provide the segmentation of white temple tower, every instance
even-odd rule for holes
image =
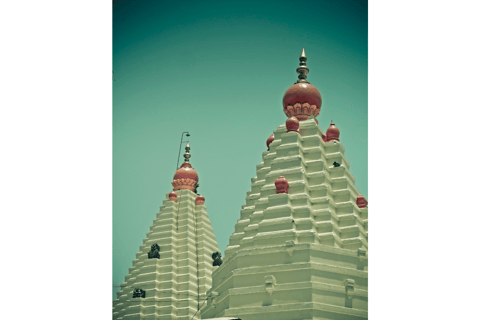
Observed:
[[[212,253],[217,252],[218,247],[204,203],[206,198],[195,193],[198,186],[198,175],[189,163],[190,153],[190,147],[187,142],[184,164],[176,171],[172,184],[175,190],[168,194],[145,238],[124,282],[121,291],[117,293],[117,299],[113,303],[113,319],[117,320],[138,319],[152,320],[169,319],[185,320],[200,319],[199,309],[206,296],[206,292],[211,286],[213,266]]]
[[[367,202],[354,185],[355,180],[349,171],[349,163],[344,155],[344,148],[339,140],[339,129],[332,123],[324,136],[315,118],[319,113],[322,101],[319,91],[306,80],[306,56],[303,50],[298,68],[299,80],[285,92],[283,103],[285,113],[289,118],[285,124],[281,124],[267,141],[268,150],[261,155],[263,160],[258,166],[249,191],[225,253],[224,263],[213,272],[213,284],[208,293],[207,306],[201,310],[202,319],[225,317],[232,317],[246,320],[340,319],[344,320],[367,319],[367,260],[368,213]]]

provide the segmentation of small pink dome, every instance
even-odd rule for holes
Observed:
[[[205,203],[205,198],[201,195],[197,195],[196,199],[195,200],[195,204],[197,205],[201,205]]]
[[[267,139],[266,144],[268,149],[269,147],[269,146],[274,140],[274,134],[273,134]]]
[[[332,140],[339,141],[340,130],[338,129],[332,121],[329,128],[327,129],[326,134],[326,138],[327,142],[332,141]]]
[[[286,120],[286,124],[287,132],[289,132],[293,131],[299,133],[299,121],[294,115]]]
[[[177,200],[177,194],[173,191],[169,193],[169,200],[172,201],[176,202]]]
[[[366,199],[363,195],[360,194],[357,196],[356,203],[359,208],[366,208],[368,203]]]

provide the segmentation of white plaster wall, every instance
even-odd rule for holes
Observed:
[[[280,125],[274,132],[274,140],[270,145],[270,150],[262,153],[262,161],[257,167],[257,176],[251,179],[252,183],[225,254],[224,262],[213,274],[212,288],[208,293],[210,297],[206,308],[202,310],[202,319],[226,316],[238,317],[243,320],[270,319],[367,319],[367,289],[368,209],[356,207],[356,198],[359,192],[354,185],[355,181],[349,170],[349,163],[344,155],[344,148],[340,142],[325,143],[322,138],[322,132],[313,119],[300,122],[300,134],[292,132],[286,133],[285,124]],[[285,176],[289,183],[289,194],[276,194],[274,182],[280,175]],[[340,163],[341,167],[333,168],[333,161]]]
[[[168,194],[145,238],[124,282],[121,291],[117,293],[117,300],[114,301],[113,316],[115,320],[138,319],[177,319],[190,320],[197,311],[199,305],[204,301],[207,291],[211,286],[211,275],[213,270],[211,254],[219,249],[218,248],[205,205],[195,205],[195,194],[189,190],[177,190],[177,203],[168,200]],[[148,251],[154,242],[160,246],[160,259],[148,259]],[[146,291],[146,298],[132,298],[133,290],[136,286]],[[199,311],[193,319],[200,319]]]

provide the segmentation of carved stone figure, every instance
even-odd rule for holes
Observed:
[[[213,266],[219,266],[223,263],[221,258],[221,254],[218,250],[216,253],[215,251],[212,255],[213,262]]]
[[[140,298],[145,298],[145,291],[139,288],[135,288],[133,294],[133,298],[142,297]]]
[[[333,166],[336,167],[340,167],[340,164],[335,161],[334,160]]]
[[[156,245],[156,243],[152,245],[151,248],[150,252],[148,252],[148,259],[150,259],[155,258],[160,259],[160,253],[159,255],[160,248],[157,243]]]

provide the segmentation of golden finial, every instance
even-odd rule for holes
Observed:
[[[309,82],[306,80],[309,69],[306,65],[307,57],[304,49],[303,47],[301,54],[299,58],[300,62],[299,67],[297,67],[296,71],[299,75],[298,74],[298,79],[296,83],[303,82]]]

